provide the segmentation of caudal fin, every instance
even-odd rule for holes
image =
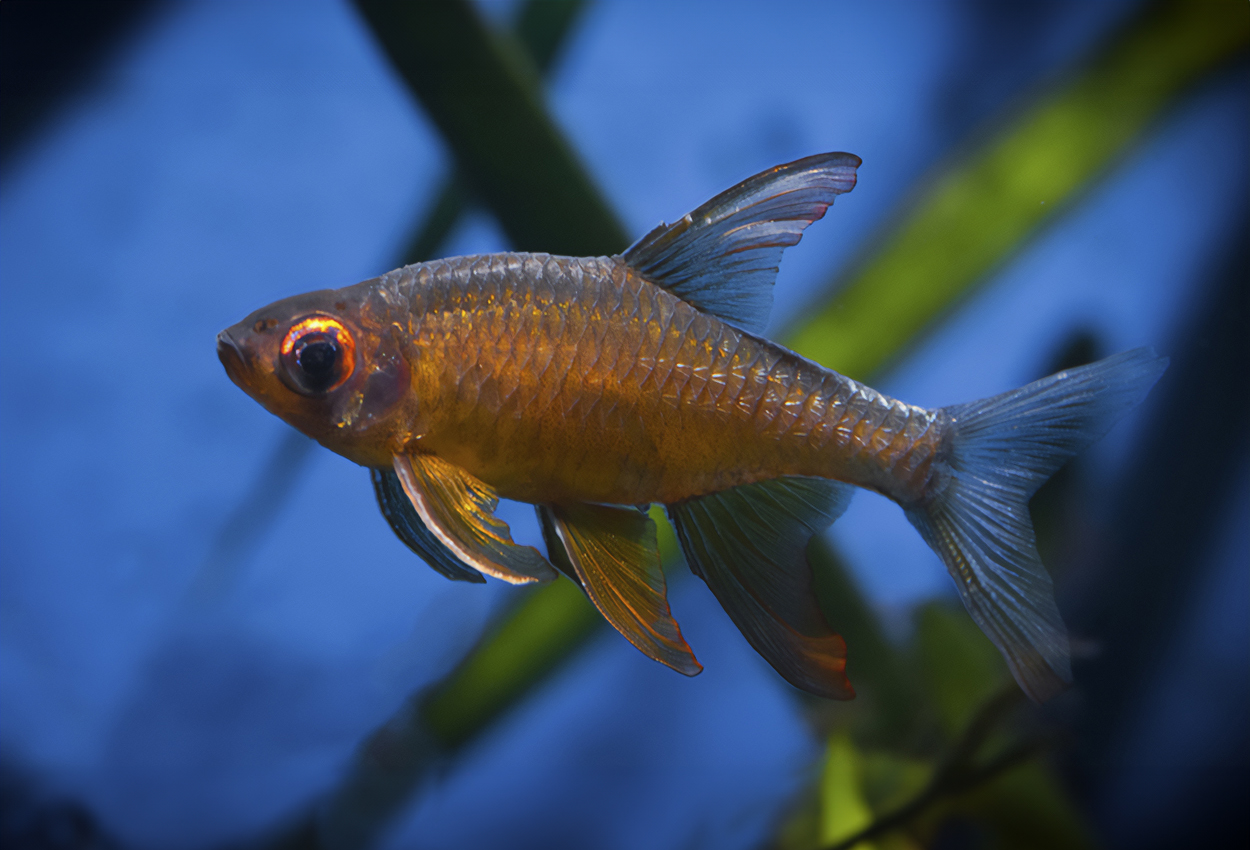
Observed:
[[[973,619],[1000,649],[1021,689],[1040,703],[1061,693],[1071,680],[1068,638],[1054,599],[1053,584],[1037,553],[1027,502],[1042,484],[1071,457],[1107,433],[1116,421],[1141,401],[1165,370],[1169,361],[1148,348],[1139,348],[1078,368],[1067,370],[998,396],[942,409],[951,420],[950,456],[951,476],[940,493],[925,505],[905,512],[908,518],[947,566]]]

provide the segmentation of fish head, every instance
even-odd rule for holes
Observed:
[[[272,303],[218,334],[217,353],[231,380],[269,411],[332,450],[366,466],[389,467],[393,454],[400,453],[410,436],[405,429],[416,412],[406,410],[410,405],[410,371],[398,333],[371,302],[369,282],[344,289],[310,292]]]

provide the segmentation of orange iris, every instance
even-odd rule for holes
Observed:
[[[289,374],[296,378],[298,383],[305,384],[299,378],[304,351],[311,346],[332,345],[337,354],[331,363],[323,362],[320,366],[332,368],[332,374],[318,377],[329,378],[328,386],[315,388],[320,392],[327,392],[336,388],[348,379],[354,371],[355,359],[355,345],[353,337],[344,324],[338,319],[321,315],[314,315],[303,319],[290,328],[283,340],[280,351]]]

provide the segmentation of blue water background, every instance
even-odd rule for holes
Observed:
[[[416,561],[384,526],[363,470],[318,448],[259,548],[229,565],[211,559],[214,539],[287,430],[226,380],[212,347],[215,333],[260,305],[295,292],[349,284],[390,268],[448,166],[441,142],[348,5],[319,2],[188,2],[164,12],[3,173],[0,192],[0,616],[0,755],[86,804],[129,847],[200,848],[251,835],[293,815],[340,776],[362,738],[467,651],[511,589],[449,583]],[[784,258],[771,330],[791,325],[902,205],[917,181],[996,112],[1063,71],[1136,9],[1136,3],[917,3],[599,3],[583,18],[549,86],[550,107],[630,233],[639,234],[762,168],[821,150],[849,150],[864,158],[859,184]],[[671,607],[707,671],[690,681],[654,664],[606,629],[537,693],[486,733],[390,832],[388,847],[542,846],[753,847],[809,776],[819,751],[791,691],[743,641],[701,582],[676,582]],[[1167,353],[1244,218],[1250,91],[1244,65],[1206,82],[1163,118],[1142,144],[996,274],[991,284],[875,384],[911,402],[938,405],[988,395],[1039,377],[1074,330],[1093,331],[1106,353],[1149,343]],[[1099,804],[1103,819],[1128,834],[1219,752],[1223,730],[1246,701],[1249,470],[1242,470],[1237,497],[1211,546],[1209,573],[1168,665],[1176,682],[1147,704],[1120,747],[1124,777]],[[831,533],[896,635],[916,602],[954,593],[943,569],[892,504],[865,492]],[[1095,447],[1082,472],[1092,493],[1113,486],[1143,420],[1136,416]],[[455,233],[448,254],[507,249],[490,218],[477,214]],[[526,507],[502,510],[523,543],[537,539]],[[216,593],[194,592],[211,572]]]

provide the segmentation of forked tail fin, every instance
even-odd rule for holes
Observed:
[[[1021,689],[1040,703],[1059,694],[1071,681],[1068,638],[1055,601],[1052,582],[1037,553],[1027,502],[1042,484],[1071,457],[1107,433],[1116,421],[1141,401],[1165,370],[1169,361],[1148,348],[1139,348],[1078,368],[1067,370],[998,396],[942,409],[951,422],[950,477],[940,492],[922,506],[906,511],[907,517],[947,566],[973,619],[1000,649]]]

